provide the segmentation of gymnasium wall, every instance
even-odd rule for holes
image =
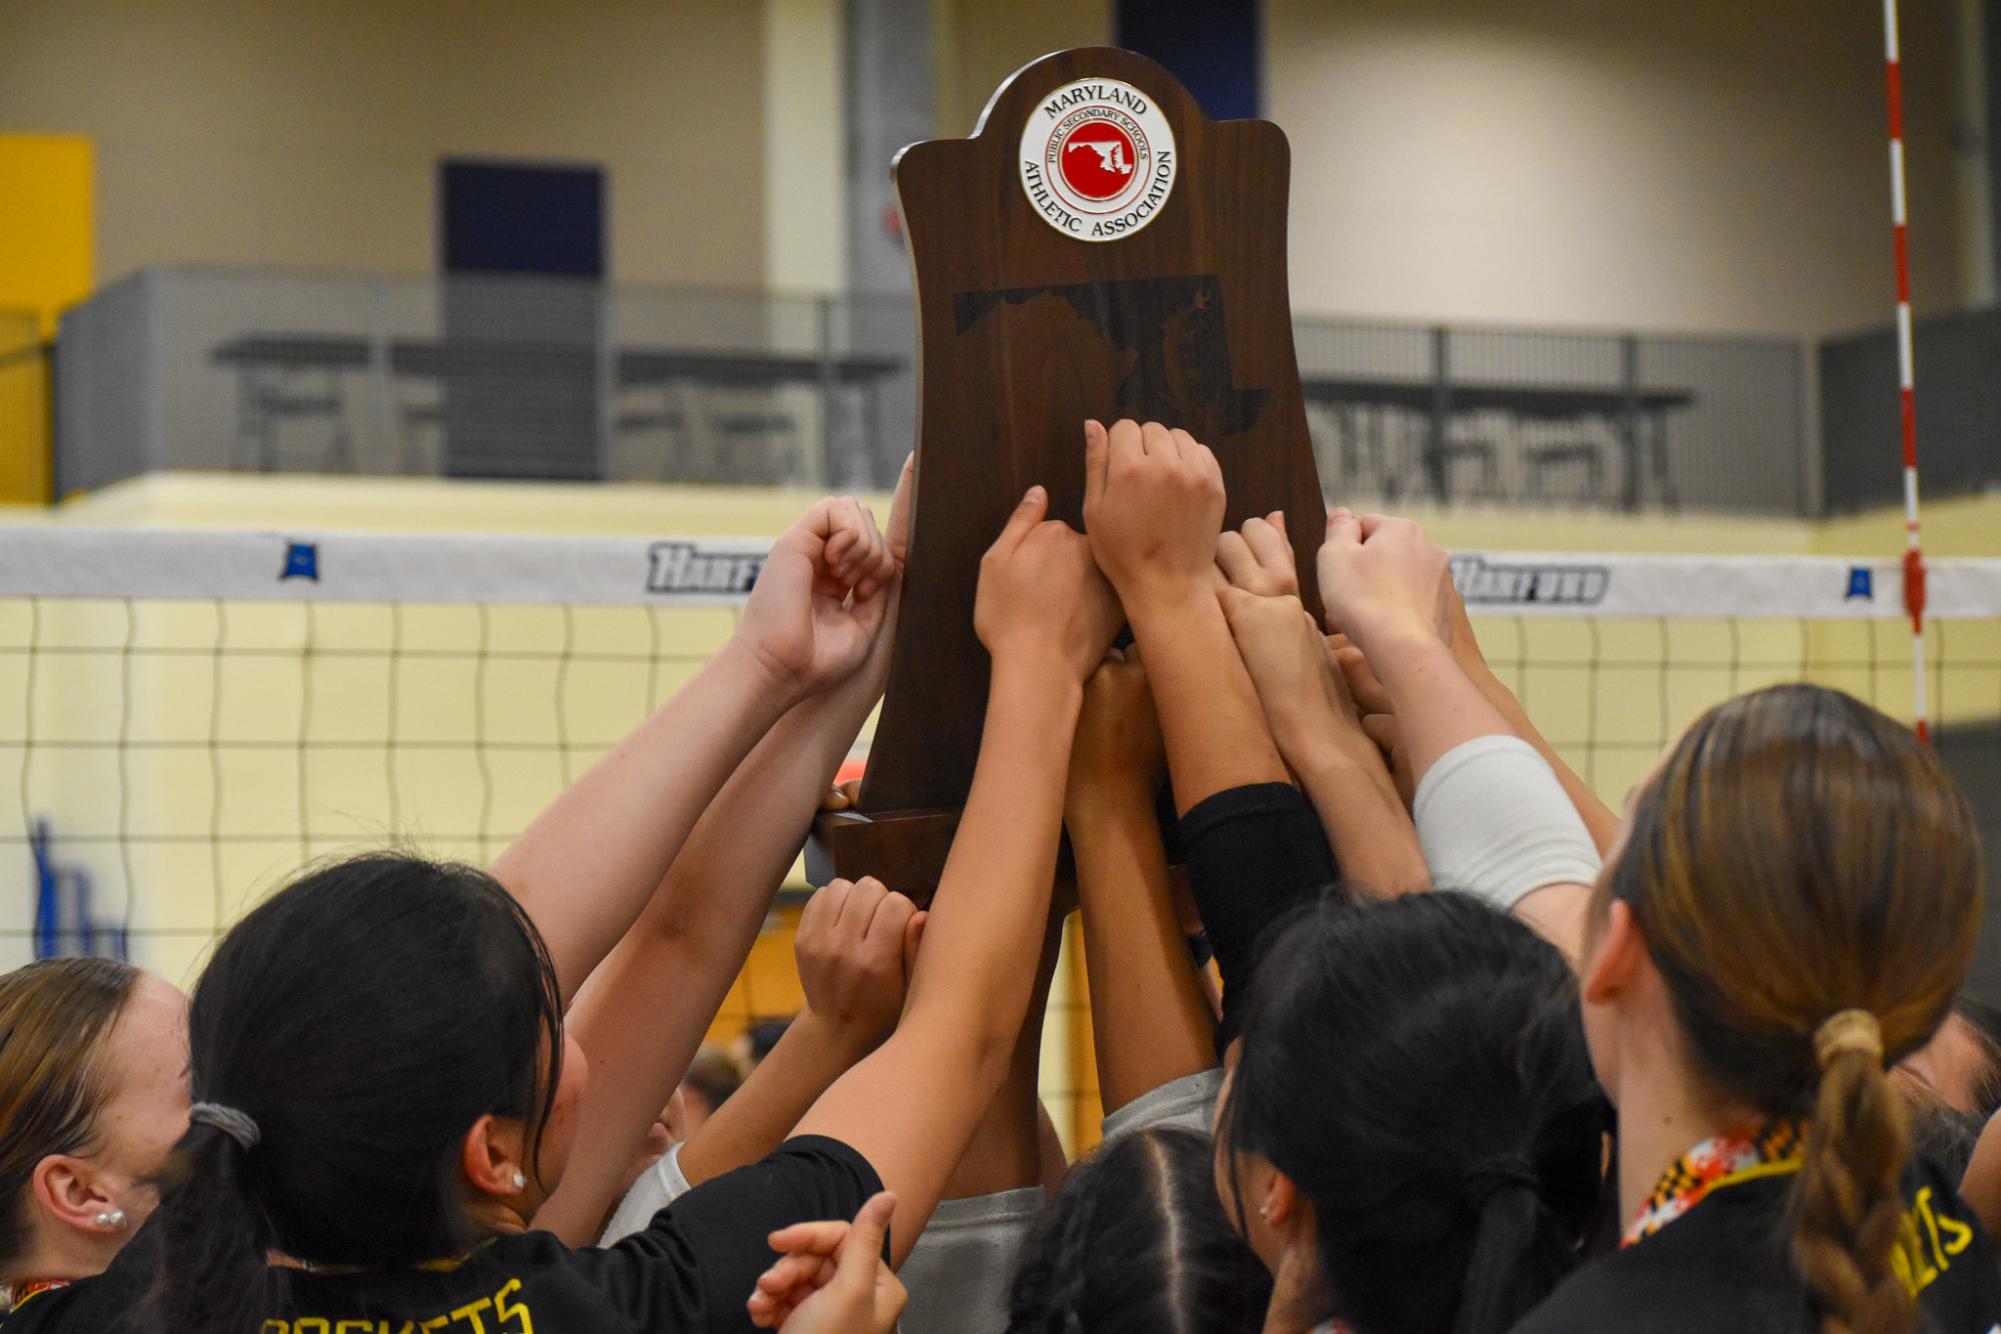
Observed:
[[[932,0],[937,132],[941,136],[970,136],[981,110],[1003,79],[1028,62],[1056,50],[1109,43],[1113,29],[1112,0],[1013,0],[1002,5],[981,0]]]
[[[1892,301],[1881,7],[1858,0],[1694,0],[1669,6],[1642,0],[1269,0],[1266,110],[1290,135],[1294,153],[1291,248],[1294,309],[1386,317],[1817,335],[1885,320]],[[1950,0],[1913,0],[1902,5],[1916,302],[1922,312],[1956,304],[1959,292],[1950,137],[1954,69]]]
[[[97,145],[99,218],[97,272],[108,283],[143,265],[174,262],[425,270],[435,267],[434,178],[439,157],[490,155],[600,163],[610,176],[610,276],[619,283],[756,285],[764,279],[764,6],[739,0],[594,0],[590,5],[403,3],[399,0],[172,0],[64,0],[0,6],[0,128],[85,135]]]

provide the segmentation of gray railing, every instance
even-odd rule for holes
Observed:
[[[413,278],[169,268],[140,273],[72,311],[62,325],[57,478],[65,493],[149,471],[195,469],[887,487],[915,435],[915,334],[909,298],[629,289],[525,278]],[[1793,513],[1806,510],[1802,348],[1794,342],[1403,326],[1302,317],[1294,328],[1311,432],[1329,497],[1639,510],[1679,507]]]
[[[1927,495],[1981,492],[2001,485],[2001,308],[1985,308],[1921,320],[1913,331],[1917,385],[1915,401],[1921,472]],[[1900,502],[1902,417],[1894,327],[1885,326],[1824,343],[1819,352],[1827,508],[1840,513]]]

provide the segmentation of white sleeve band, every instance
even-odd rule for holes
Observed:
[[[1421,847],[1435,886],[1472,893],[1506,911],[1535,889],[1558,883],[1594,884],[1602,858],[1578,813],[1547,761],[1528,742],[1511,735],[1488,735],[1464,742],[1439,759],[1426,773],[1415,794],[1413,816]]]
[[[599,1241],[599,1246],[610,1246],[626,1237],[646,1230],[658,1212],[692,1189],[679,1166],[679,1155],[683,1144],[677,1143],[663,1156],[639,1175],[614,1213]]]

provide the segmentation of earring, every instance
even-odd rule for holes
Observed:
[[[93,1220],[98,1227],[108,1230],[122,1228],[126,1221],[126,1215],[122,1209],[114,1209],[97,1213]]]
[[[1259,1210],[1259,1215],[1262,1221],[1269,1222],[1270,1209],[1270,1205],[1262,1205]]]
[[[524,1190],[527,1184],[526,1175],[518,1171],[513,1174],[512,1181],[513,1186],[516,1191]]]

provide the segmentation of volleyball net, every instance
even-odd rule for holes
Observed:
[[[568,783],[687,678],[729,636],[767,544],[751,540],[272,534],[52,527],[13,529],[0,540],[0,844],[9,862],[0,928],[0,968],[43,953],[122,953],[179,981],[191,981],[208,946],[237,915],[308,861],[387,843],[486,864]],[[1896,562],[1829,558],[1485,553],[1460,554],[1453,567],[1488,659],[1578,773],[1615,804],[1697,712],[1736,693],[1778,681],[1815,680],[1908,717],[1911,659]],[[1934,562],[1928,628],[1930,693],[1939,734],[2001,725],[2001,561]],[[718,1034],[797,1008],[787,910],[779,911],[717,1024]],[[1073,1042],[1050,1065],[1051,1096],[1077,1106],[1091,1095],[1088,1053]],[[1076,991],[1061,985],[1051,1014],[1082,1015]]]

